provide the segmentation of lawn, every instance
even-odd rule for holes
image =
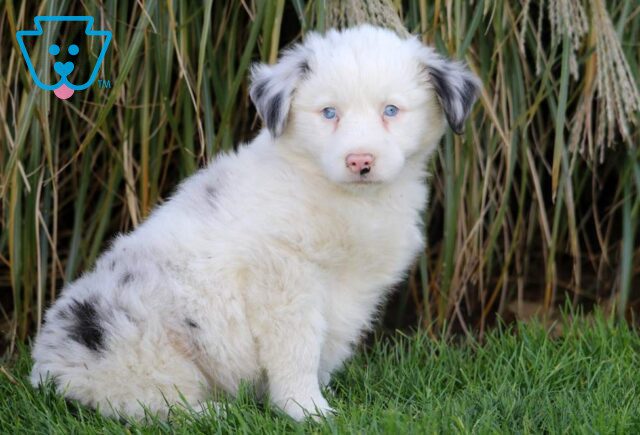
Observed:
[[[223,415],[218,415],[212,406],[200,415],[177,409],[168,422],[153,421],[148,425],[102,418],[92,411],[61,400],[49,389],[39,391],[31,388],[27,381],[30,361],[27,349],[22,349],[17,360],[12,363],[5,362],[0,377],[0,431],[4,433],[123,433],[175,433],[279,433],[284,432],[351,433],[541,433],[639,433],[640,426],[640,336],[624,324],[616,324],[598,315],[546,327],[539,323],[521,324],[511,328],[501,327],[490,333],[482,345],[467,340],[455,344],[433,339],[420,333],[410,336],[398,333],[390,337],[377,337],[371,347],[361,350],[334,380],[327,394],[329,401],[337,411],[337,416],[321,423],[296,424],[285,416],[256,402],[248,388],[237,398],[222,402]]]

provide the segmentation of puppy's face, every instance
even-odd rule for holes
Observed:
[[[368,26],[362,26],[341,32],[331,31],[323,36],[312,34],[301,44],[286,52],[277,64],[270,66],[261,65],[254,69],[251,96],[273,137],[282,137],[282,142],[321,168],[326,177],[337,183],[354,184],[380,183],[393,180],[405,169],[408,160],[417,159],[421,162],[431,153],[444,132],[447,119],[456,132],[460,131],[477,94],[478,80],[460,64],[446,60],[414,39],[401,39],[390,31]]]

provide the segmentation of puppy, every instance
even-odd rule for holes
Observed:
[[[446,122],[459,134],[478,92],[479,80],[460,63],[449,61],[414,39],[402,39],[387,29],[363,26],[346,30],[307,35],[305,41],[285,51],[276,65],[259,65],[253,68],[250,95],[265,126],[254,140],[234,154],[223,155],[182,183],[173,196],[132,233],[117,237],[92,270],[68,285],[46,315],[46,322],[34,343],[32,381],[35,386],[50,377],[60,394],[111,415],[145,416],[145,410],[165,415],[169,405],[186,402],[195,407],[217,390],[235,394],[242,380],[253,383],[258,391],[267,391],[271,402],[296,420],[333,412],[321,391],[371,325],[377,309],[423,247],[421,217],[427,201],[425,164],[445,132]]]

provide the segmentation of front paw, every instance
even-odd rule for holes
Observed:
[[[325,398],[319,395],[318,397],[305,400],[297,400],[293,398],[287,400],[281,408],[286,413],[292,418],[297,421],[302,421],[307,418],[311,418],[316,421],[322,421],[323,418],[327,418],[336,413],[329,405]]]

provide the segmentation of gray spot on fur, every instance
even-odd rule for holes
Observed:
[[[190,318],[186,317],[188,318],[185,318],[185,322],[187,325],[188,326],[193,329],[198,329],[200,328],[199,324]]]
[[[207,200],[211,205],[215,205],[216,204],[217,196],[217,192],[216,188],[212,185],[207,185],[205,188],[206,196]]]
[[[130,283],[133,279],[134,278],[132,273],[128,272],[124,273],[118,282],[118,285],[122,287]]]

